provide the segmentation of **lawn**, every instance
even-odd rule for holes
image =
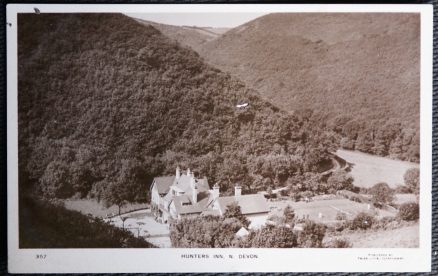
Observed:
[[[391,159],[372,155],[355,151],[343,150],[338,150],[335,154],[352,164],[352,168],[351,173],[354,178],[354,185],[360,187],[370,187],[379,182],[386,182],[391,187],[404,184],[403,176],[408,168],[419,168],[419,164]]]
[[[347,219],[351,219],[360,212],[374,211],[372,205],[368,210],[368,204],[355,202],[347,199],[329,199],[327,200],[321,200],[306,202],[301,201],[299,202],[295,202],[291,200],[273,201],[269,201],[268,204],[271,210],[270,215],[281,215],[285,207],[289,205],[294,209],[296,218],[308,218],[314,221],[328,224],[337,222],[336,217],[339,211],[347,216]],[[378,217],[391,216],[395,216],[397,212],[377,209],[374,209]]]
[[[359,248],[410,248],[419,246],[419,224],[408,226],[396,229],[386,230],[370,230],[352,233],[337,235],[326,236],[324,240],[325,243],[330,241],[331,239],[338,238],[346,239],[352,243],[352,247]]]
[[[412,194],[396,194],[394,197],[394,198],[393,202],[397,204],[401,204],[409,202],[418,202],[416,195]]]

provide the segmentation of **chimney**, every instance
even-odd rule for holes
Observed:
[[[197,202],[197,197],[198,191],[196,186],[194,186],[193,189],[192,200],[192,204],[196,204]]]
[[[219,199],[220,193],[220,188],[218,184],[216,183],[213,187],[212,191],[211,192],[213,201],[217,199],[218,197]]]
[[[241,196],[241,186],[238,184],[236,184],[235,189],[235,196]]]
[[[196,188],[196,181],[194,176],[193,173],[190,175],[190,184],[192,188],[192,189]]]
[[[179,179],[181,175],[180,169],[179,166],[177,166],[176,171],[176,179]]]

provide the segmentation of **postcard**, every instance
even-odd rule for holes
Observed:
[[[431,270],[432,102],[432,5],[90,5],[15,4],[7,6],[8,234],[9,271],[15,273],[216,272],[426,272]]]

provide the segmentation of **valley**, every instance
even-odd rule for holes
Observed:
[[[411,247],[417,244],[419,172],[419,148],[418,17],[411,14],[389,15],[371,14],[341,15],[289,14],[269,14],[230,29],[183,25],[177,26],[161,24],[120,14],[19,14],[18,73],[19,174],[20,198],[43,205],[58,217],[69,216],[78,221],[89,221],[90,233],[99,229],[116,234],[114,243],[100,236],[106,246],[211,247],[353,247],[377,246],[372,240],[388,240],[387,246]],[[49,218],[20,221],[20,235],[26,236],[25,247],[58,247],[84,237],[75,227],[66,240]],[[30,235],[32,228],[57,234],[55,239],[48,237],[40,243]],[[31,218],[36,210],[23,203],[19,211],[22,218]],[[401,238],[405,232],[410,236],[390,241],[390,234]],[[359,241],[362,234],[367,237],[365,242]]]

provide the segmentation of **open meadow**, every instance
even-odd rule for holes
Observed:
[[[306,202],[303,201],[297,202],[290,200],[272,201],[268,202],[271,211],[270,215],[281,215],[285,207],[289,205],[293,208],[296,218],[308,218],[316,222],[328,224],[337,222],[336,216],[339,212],[345,214],[347,219],[351,219],[361,212],[375,212],[378,217],[392,216],[396,216],[396,211],[392,211],[379,209],[374,209],[371,205],[369,210],[368,208],[368,204],[355,202],[344,198],[336,199],[321,200]]]
[[[419,168],[419,164],[410,162],[395,160],[355,151],[339,149],[335,154],[352,164],[351,173],[354,179],[353,183],[355,186],[368,188],[379,182],[386,182],[390,187],[394,188],[398,185],[403,185],[404,181],[403,176],[408,169],[413,168]]]
[[[324,240],[324,242],[329,242],[333,239],[345,239],[352,243],[352,247],[357,248],[413,248],[419,246],[419,226],[417,222],[416,224],[408,226],[395,229],[383,230],[384,229],[375,230],[371,230],[349,233],[343,233],[339,235],[327,235]]]

